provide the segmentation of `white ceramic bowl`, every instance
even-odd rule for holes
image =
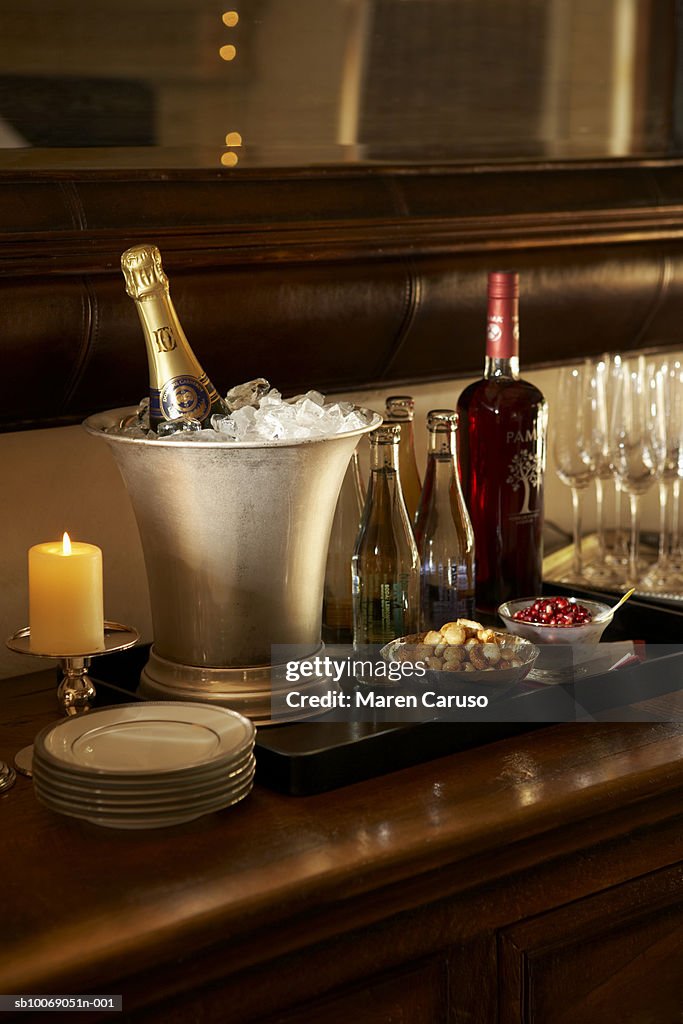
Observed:
[[[500,605],[497,612],[510,633],[524,638],[538,645],[547,644],[595,645],[599,642],[605,629],[613,619],[613,613],[611,607],[603,603],[580,598],[568,599],[585,607],[591,614],[592,620],[584,624],[569,626],[555,626],[521,621],[513,618],[515,612],[528,607],[540,598],[528,597],[511,600]]]

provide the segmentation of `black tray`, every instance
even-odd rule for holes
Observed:
[[[557,721],[583,720],[623,708],[626,719],[629,704],[678,690],[683,684],[683,612],[638,601],[627,602],[605,636],[606,642],[635,637],[652,646],[650,661],[569,684],[540,687],[523,683],[506,700],[506,721],[500,721],[500,704],[494,704],[486,714],[479,710],[459,713],[459,721],[435,720],[399,723],[383,720],[356,722],[332,721],[330,716],[258,729],[256,744],[257,780],[263,785],[285,793],[302,796],[328,790],[439,757],[525,733]],[[149,645],[142,645],[128,651],[95,659],[91,671],[97,690],[96,706],[140,699],[135,692],[142,669],[148,657]],[[582,591],[583,596],[601,598],[599,593]],[[552,583],[548,592],[564,592]]]
[[[490,722],[457,723],[436,721],[411,723],[331,721],[323,716],[296,723],[259,728],[256,741],[256,780],[269,788],[294,795],[306,795],[325,791],[509,736],[520,734],[539,727],[539,723],[529,722],[494,723]],[[126,652],[100,657],[94,662],[90,673],[97,690],[95,707],[144,699],[136,694],[138,679],[149,655],[149,645],[140,645]]]

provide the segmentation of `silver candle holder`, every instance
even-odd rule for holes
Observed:
[[[91,660],[96,657],[125,650],[135,645],[139,639],[139,632],[132,627],[111,621],[104,621],[104,643],[102,647],[94,651],[65,654],[46,651],[37,651],[31,647],[31,635],[29,626],[21,628],[6,640],[6,646],[14,652],[43,658],[58,659],[61,663],[62,677],[57,689],[57,701],[62,712],[68,716],[88,712],[97,692],[88,672]],[[23,774],[30,776],[32,772],[33,745],[29,745],[18,752],[15,758],[15,767]]]

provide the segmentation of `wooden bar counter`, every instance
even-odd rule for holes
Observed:
[[[76,1018],[174,1022],[438,1024],[449,1022],[563,1024],[667,1024],[680,1021],[683,1007],[683,726],[655,720],[646,724],[599,723],[552,726],[313,797],[290,797],[258,787],[240,805],[179,827],[117,832],[54,814],[36,802],[30,780],[23,777],[0,800],[2,866],[0,988],[2,994],[122,994],[124,1013]],[[7,760],[56,716],[54,672],[44,672],[1,683],[0,758]]]

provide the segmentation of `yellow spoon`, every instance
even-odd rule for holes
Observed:
[[[613,616],[616,611],[632,596],[636,588],[634,587],[624,594],[614,606],[610,608],[608,612],[602,615],[597,617],[597,622],[601,619],[606,618],[610,615]],[[596,619],[592,620],[596,622]]]

